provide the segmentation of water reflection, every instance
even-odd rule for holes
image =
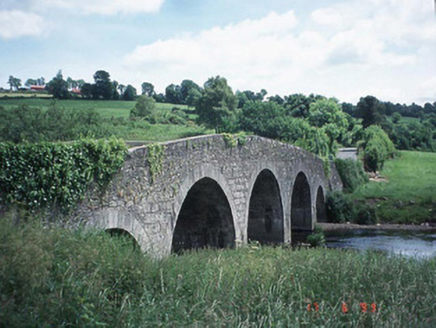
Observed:
[[[330,248],[346,248],[360,250],[379,250],[410,257],[423,257],[428,258],[436,256],[436,231],[425,232],[419,231],[396,231],[374,230],[355,230],[351,231],[329,231],[325,232],[326,240],[326,246]]]

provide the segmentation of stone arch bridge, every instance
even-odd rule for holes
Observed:
[[[124,166],[110,184],[103,195],[92,191],[77,213],[87,226],[112,231],[124,231],[133,236],[143,251],[159,257],[185,249],[207,247],[233,247],[240,243],[256,240],[264,244],[290,243],[293,230],[312,230],[316,221],[325,221],[324,195],[328,189],[341,189],[342,185],[334,167],[328,179],[325,175],[322,161],[312,154],[295,146],[256,136],[249,136],[239,140],[235,136],[209,135],[179,140],[151,146],[144,146],[130,149]]]

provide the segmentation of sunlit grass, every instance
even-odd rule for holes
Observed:
[[[380,174],[388,179],[388,183],[371,181],[357,190],[352,196],[358,199],[378,199],[378,211],[382,219],[387,221],[400,223],[409,222],[419,223],[429,221],[436,220],[436,153],[430,153],[406,151],[402,151],[401,156],[385,163],[385,167]]]
[[[126,101],[80,100],[56,100],[57,105],[64,108],[74,110],[95,110],[105,122],[103,124],[108,132],[107,138],[111,135],[127,140],[131,140],[149,142],[159,142],[173,140],[193,136],[213,133],[213,130],[203,128],[195,124],[196,115],[188,114],[190,121],[185,125],[163,124],[150,124],[145,121],[129,121],[130,111],[135,105],[136,101]],[[25,104],[31,107],[40,108],[44,111],[53,103],[52,99],[29,98],[21,99],[0,99],[0,105],[7,109]],[[164,103],[156,103],[156,107],[158,111],[169,112],[175,107],[182,109],[187,109],[187,105],[176,105]]]

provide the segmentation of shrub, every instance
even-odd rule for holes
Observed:
[[[326,213],[328,222],[337,223],[343,223],[349,221],[354,221],[356,217],[356,209],[355,205],[350,196],[341,192],[333,192],[327,194],[326,201]]]
[[[362,151],[364,164],[366,170],[375,172],[383,168],[384,163],[387,159],[392,158],[395,154],[396,150],[394,145],[387,135],[381,127],[375,125],[371,125],[363,131],[362,135],[362,139],[358,143],[358,148]]]
[[[327,194],[326,203],[326,210],[327,218],[328,222],[337,223],[344,223],[348,221],[359,224],[374,224],[378,222],[378,218],[375,209],[371,206],[365,203],[357,203],[353,201],[350,195],[339,192],[334,192]]]
[[[90,140],[84,139],[70,143],[12,144],[8,143],[0,143],[0,204],[9,204],[18,203],[29,209],[59,209],[65,212],[72,210],[77,202],[82,199],[92,182],[96,182],[98,186],[104,187],[123,164],[127,150],[124,142],[116,139],[102,140]]]
[[[337,158],[335,160],[335,164],[341,179],[344,187],[344,191],[351,193],[355,190],[360,186],[364,184],[368,181],[368,177],[363,168],[362,162],[349,159],[344,160]]]
[[[375,209],[369,205],[365,203],[360,203],[356,205],[356,209],[357,213],[355,223],[363,225],[367,225],[374,224],[378,222],[378,218]]]
[[[321,227],[317,226],[315,226],[315,229],[313,233],[306,238],[307,243],[308,243],[313,247],[317,247],[324,246],[325,242],[325,236],[323,231]]]
[[[0,141],[18,143],[22,142],[65,141],[75,140],[81,137],[91,137],[96,138],[108,136],[110,130],[102,125],[102,120],[99,114],[95,111],[91,109],[66,109],[59,106],[53,101],[48,110],[45,112],[38,108],[33,108],[26,105],[18,106],[9,110],[0,108]]]
[[[130,111],[130,117],[138,117],[151,118],[155,112],[156,108],[155,100],[152,98],[145,95],[143,95],[138,98],[134,108]]]

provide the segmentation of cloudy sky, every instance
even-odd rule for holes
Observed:
[[[436,22],[434,0],[161,0],[0,0],[0,86],[7,88],[9,74],[22,79],[44,77],[49,81],[61,68],[64,76],[93,82],[93,72],[102,69],[108,71],[112,79],[124,84],[132,84],[140,91],[140,84],[146,81],[154,84],[159,93],[170,83],[180,84],[183,79],[191,79],[201,85],[211,76],[225,76],[234,91],[267,89],[269,95],[286,95],[296,93],[312,93],[335,97],[342,101],[356,103],[362,96],[373,95],[382,100],[404,103],[436,102]]]

